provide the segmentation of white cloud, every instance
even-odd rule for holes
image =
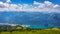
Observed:
[[[35,1],[36,6],[38,3],[38,7],[33,10],[35,10],[39,11],[50,12],[59,12],[60,11],[59,8],[60,10],[60,5],[56,4],[52,4],[54,3],[48,1],[44,1],[44,3],[40,3]],[[56,9],[57,8],[59,9]],[[37,10],[37,9],[38,9],[39,10]]]
[[[53,8],[57,8],[60,7],[60,6],[56,4],[56,5],[53,6]]]
[[[3,2],[0,2],[0,4],[3,4]]]
[[[37,5],[41,4],[41,3],[34,1],[34,4]]]
[[[36,11],[43,12],[41,11],[48,12],[55,12],[53,11],[58,12],[60,11],[60,10],[59,11],[60,8],[60,5],[56,4],[52,4],[54,3],[48,1],[44,1],[44,3],[42,3],[34,1],[34,4],[33,5],[23,4],[10,4],[8,3],[12,1],[8,0],[6,1],[7,3],[0,2],[0,11],[28,11],[32,12]],[[57,9],[55,8],[59,8],[59,9]],[[36,5],[38,6],[35,6]]]
[[[41,4],[38,6],[40,9],[45,7],[45,4]]]
[[[7,3],[12,2],[10,0],[6,0]]]
[[[43,2],[48,6],[52,5],[52,2],[47,1]]]

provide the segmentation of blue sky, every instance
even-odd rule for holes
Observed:
[[[11,3],[17,4],[21,3],[19,4],[25,4],[23,3],[29,4],[33,4],[34,1],[40,2],[43,3],[45,1],[49,1],[55,4],[59,4],[60,6],[60,0],[15,0],[11,0]],[[7,0],[0,0],[1,1],[5,2]]]
[[[29,12],[34,11],[41,11],[39,12],[43,11],[46,12],[44,11],[49,12],[60,12],[60,1],[58,0],[0,0],[0,11],[31,11]]]
[[[23,3],[32,4],[34,1],[41,2],[43,3],[45,0],[11,0],[13,4],[14,3]],[[60,4],[60,0],[47,0],[45,1],[49,1],[55,4]]]
[[[43,2],[42,3],[46,0],[12,0],[13,3],[25,3],[29,4],[27,3],[31,4],[35,1],[39,2]],[[47,0],[45,1],[49,1],[55,4],[60,4],[60,0]]]

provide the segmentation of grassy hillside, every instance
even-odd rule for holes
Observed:
[[[28,30],[30,29],[26,30],[26,29],[13,31],[12,32],[8,31],[4,31],[0,32],[0,34],[60,34],[60,29],[56,28],[52,28],[50,29],[32,29]]]

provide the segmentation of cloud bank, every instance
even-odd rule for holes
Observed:
[[[33,5],[25,4],[13,4],[9,3],[12,1],[10,0],[6,0],[5,4],[4,2],[0,2],[0,11],[20,11],[18,12],[22,11],[26,11],[30,12],[28,11],[33,12],[37,12],[35,11],[44,12],[59,12],[60,10],[60,5],[56,4],[52,4],[54,3],[48,1],[44,1],[44,3],[42,3],[34,1]]]

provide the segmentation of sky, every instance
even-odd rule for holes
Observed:
[[[20,11],[18,12],[22,11],[35,12],[37,11],[42,12],[60,12],[60,0],[0,0],[0,11]]]

